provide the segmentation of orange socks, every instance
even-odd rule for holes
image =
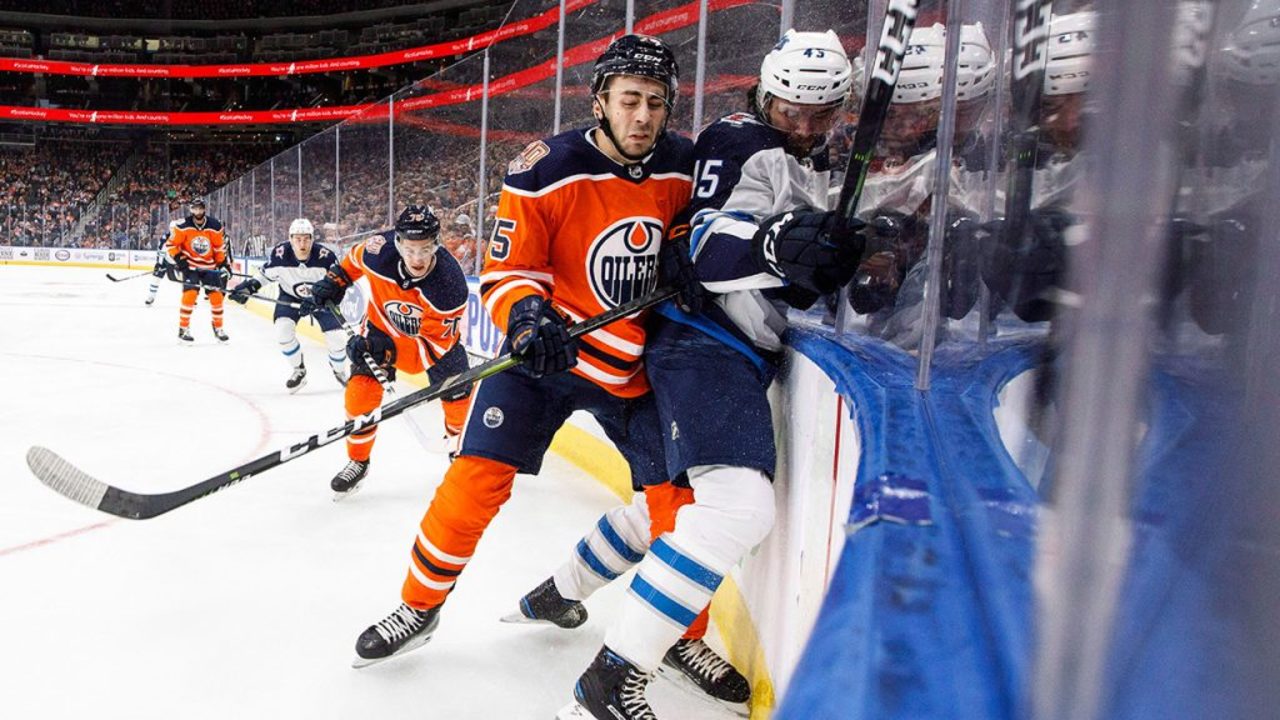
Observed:
[[[413,546],[409,570],[402,589],[402,601],[414,608],[425,609],[442,604],[473,554],[474,550],[487,526],[510,495],[517,468],[500,462],[472,456],[462,456],[452,463],[422,520],[418,535]]]

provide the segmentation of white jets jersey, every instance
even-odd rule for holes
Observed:
[[[274,246],[269,254],[267,261],[260,273],[266,281],[279,283],[281,294],[293,299],[302,299],[310,296],[310,285],[324,277],[329,269],[338,263],[339,259],[335,252],[322,243],[314,243],[308,258],[304,261],[298,260],[289,241],[283,241]]]
[[[690,246],[699,280],[716,295],[697,322],[666,307],[661,310],[665,316],[694,325],[731,345],[748,344],[752,349],[775,353],[782,349],[781,336],[786,327],[786,304],[777,298],[784,281],[759,269],[753,259],[752,238],[765,219],[797,208],[828,209],[830,183],[829,156],[825,144],[803,159],[785,152],[783,133],[746,113],[736,113],[722,118],[702,131],[695,144],[695,184],[690,206],[691,220]]]

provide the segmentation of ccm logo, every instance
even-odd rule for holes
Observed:
[[[894,84],[901,68],[902,59],[907,49],[907,40],[917,12],[917,0],[890,0],[880,41],[872,77],[890,85]]]

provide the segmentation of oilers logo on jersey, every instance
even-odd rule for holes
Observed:
[[[406,335],[415,336],[419,333],[423,315],[423,309],[416,305],[401,301],[388,301],[383,304],[383,309],[387,317],[395,328]]]
[[[203,235],[197,235],[192,240],[192,249],[197,253],[201,255],[205,255],[209,253],[212,247],[209,238]]]
[[[653,217],[631,217],[613,223],[594,240],[588,254],[588,275],[593,293],[602,307],[611,308],[647,294],[657,287],[657,254],[663,235],[663,222]]]

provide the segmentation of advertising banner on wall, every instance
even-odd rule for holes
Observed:
[[[50,263],[75,265],[128,267],[132,265],[149,267],[154,263],[155,253],[151,251],[137,251],[89,248],[39,248],[0,246],[0,261],[19,263]]]
[[[462,341],[469,353],[486,358],[491,358],[497,355],[504,339],[504,333],[495,326],[480,299],[479,278],[468,278],[469,293],[465,318],[465,333]]]

